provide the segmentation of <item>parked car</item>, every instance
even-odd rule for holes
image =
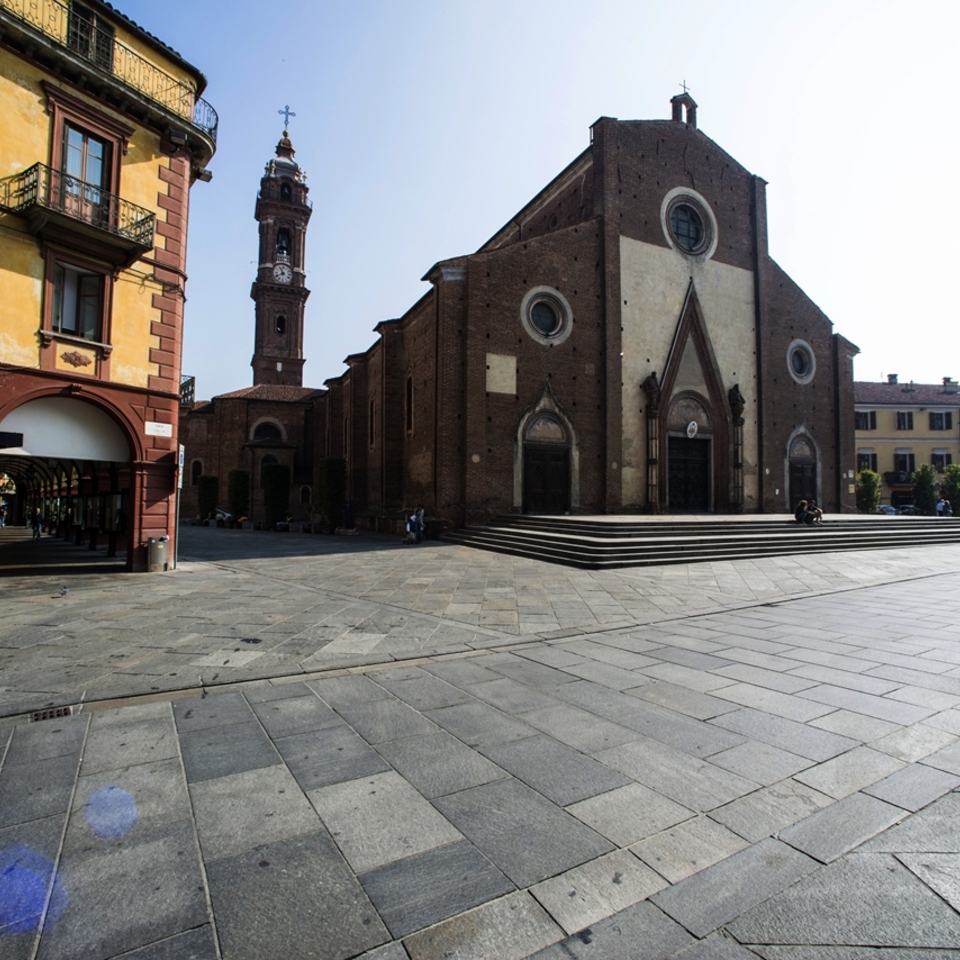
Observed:
[[[896,515],[897,512],[895,508],[889,505],[880,505],[877,510],[877,513],[880,515],[891,516]]]
[[[232,514],[219,508],[216,511],[216,526],[228,526],[232,520]],[[196,516],[188,521],[191,526],[203,526],[207,518]]]
[[[920,510],[915,506],[911,504],[900,505],[897,512],[901,515],[920,515]]]

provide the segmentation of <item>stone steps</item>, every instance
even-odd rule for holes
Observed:
[[[918,517],[833,517],[814,527],[802,527],[782,517],[749,517],[673,519],[593,518],[530,516],[498,516],[483,526],[466,527],[444,535],[444,540],[483,549],[589,569],[596,569],[757,558],[803,553],[887,549],[960,542],[960,518],[945,519]]]

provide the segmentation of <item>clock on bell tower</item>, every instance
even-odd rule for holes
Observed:
[[[306,174],[294,159],[295,150],[285,129],[276,149],[276,157],[267,163],[256,204],[255,217],[259,224],[259,252],[257,276],[251,288],[251,296],[255,303],[255,346],[252,362],[254,384],[280,384],[302,386],[304,306],[309,294],[305,284],[304,259],[306,230],[312,211],[307,198]]]

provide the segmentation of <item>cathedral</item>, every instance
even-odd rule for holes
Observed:
[[[181,432],[191,479],[211,473],[222,477],[234,466],[251,469],[257,515],[257,473],[264,462],[291,465],[291,513],[309,520],[315,463],[327,457],[346,461],[348,492],[358,523],[382,530],[418,503],[450,529],[502,514],[787,513],[800,498],[814,498],[829,512],[855,512],[853,358],[858,350],[768,255],[765,181],[745,169],[697,128],[697,104],[687,92],[672,98],[670,120],[626,121],[603,117],[591,125],[589,146],[474,253],[439,261],[425,273],[430,289],[399,318],[378,324],[373,345],[346,358],[346,370],[319,389],[303,388],[304,243],[310,215],[304,176],[285,132],[261,182],[256,214],[260,227],[259,268],[252,292],[255,305],[254,385],[183,409]]]

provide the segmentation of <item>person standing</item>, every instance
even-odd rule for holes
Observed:
[[[41,536],[41,532],[43,523],[41,512],[39,507],[35,507],[31,517],[32,537],[38,540]]]
[[[417,508],[415,515],[416,519],[416,543],[422,545],[425,520],[425,511],[422,505]]]

